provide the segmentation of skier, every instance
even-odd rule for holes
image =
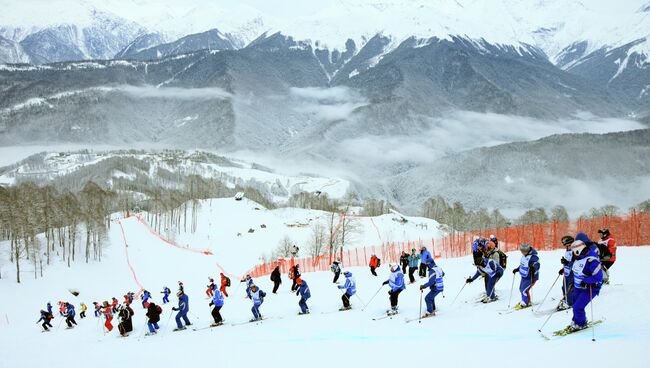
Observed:
[[[404,273],[406,273],[408,268],[409,262],[409,255],[406,251],[402,251],[402,253],[400,257],[400,261],[401,267]]]
[[[518,267],[513,270],[513,274],[519,273],[521,277],[519,290],[522,298],[521,302],[515,305],[515,309],[520,310],[532,306],[532,302],[530,293],[530,289],[534,286],[539,277],[539,271],[540,267],[539,258],[537,255],[537,251],[528,244],[521,244],[520,249],[522,256],[519,267]]]
[[[125,304],[119,309],[118,316],[120,320],[118,324],[118,329],[122,337],[126,337],[133,329],[132,321],[132,317],[134,313],[133,309],[127,304]],[[151,303],[147,303],[147,306]]]
[[[52,313],[45,310],[40,310],[40,319],[36,322],[37,324],[43,321],[42,325],[41,325],[44,330],[45,331],[49,331],[48,327],[53,328],[51,321],[54,317],[53,317]]]
[[[128,293],[127,291],[127,300],[128,300],[127,304],[131,305],[133,302],[135,295],[133,292],[129,291]]]
[[[481,260],[484,256],[484,255],[481,249],[482,246],[484,241],[482,237],[481,237],[476,236],[472,244],[472,250],[474,265],[478,265],[481,261]]]
[[[253,302],[253,306],[251,309],[254,318],[249,321],[251,322],[261,320],[262,316],[259,309],[262,304],[263,304],[264,298],[266,294],[263,290],[259,289],[256,285],[252,284],[250,287],[251,295],[250,293],[250,298]]]
[[[302,278],[298,278],[296,281],[298,285],[298,289],[296,295],[301,297],[299,304],[301,311],[298,315],[309,314],[309,309],[306,302],[311,296],[310,290],[308,285],[307,285],[306,281],[302,280]]]
[[[419,261],[421,257],[419,254],[417,254],[416,248],[412,248],[411,253],[408,258],[409,262],[408,261],[409,267],[409,277],[410,283],[414,283],[415,281],[414,273],[419,267]]]
[[[369,265],[371,273],[375,276],[378,276],[375,270],[376,270],[376,268],[380,267],[381,262],[379,258],[374,254],[372,254],[370,260]]]
[[[50,302],[48,302],[46,306],[47,311],[52,317],[53,318],[52,306]]]
[[[113,319],[112,312],[113,309],[111,305],[109,305],[108,301],[104,301],[103,304],[103,309],[102,313],[103,313],[105,317],[105,321],[104,325],[108,331],[108,332],[112,331],[113,327],[111,323],[112,319]]]
[[[429,262],[428,266],[429,278],[428,282],[420,286],[421,291],[428,287],[430,289],[429,293],[425,296],[425,300],[427,311],[424,317],[428,317],[435,314],[436,309],[435,304],[435,297],[444,290],[443,278],[444,276],[444,271],[433,262]]]
[[[166,285],[161,292],[163,295],[163,299],[162,297],[163,304],[169,303],[169,296],[171,292],[171,291]]]
[[[598,242],[600,254],[600,260],[603,267],[604,273],[604,283],[609,285],[609,271],[613,265],[616,261],[616,241],[610,232],[608,228],[598,229],[598,233],[600,234],[601,238]]]
[[[81,305],[80,303],[81,309],[80,318],[82,319],[86,317],[86,314],[87,308],[86,304],[82,302]]]
[[[223,296],[228,297],[227,288],[227,287],[231,286],[231,280],[227,276],[226,277],[222,271],[220,274],[220,290],[223,295]]]
[[[141,296],[142,301],[142,305],[143,309],[147,309],[149,303],[148,299],[149,300],[151,296],[150,292],[146,290],[145,289],[143,293]],[[131,303],[129,302],[126,304],[128,305]]]
[[[254,283],[254,281],[250,275],[248,273],[245,278],[239,281],[241,282],[245,282],[246,284],[246,293],[248,298],[250,299],[251,297],[251,287]]]
[[[296,281],[301,275],[299,268],[299,264],[293,265],[290,275],[291,280],[292,278],[292,283],[291,290],[292,292],[297,290],[297,285]]]
[[[433,258],[430,253],[425,246],[422,246],[420,251],[421,257],[421,259],[419,273],[420,278],[422,278],[426,277],[427,265],[431,262],[433,262]]]
[[[216,286],[215,287],[214,279],[210,277],[209,278],[209,284],[206,286],[207,288],[205,292],[208,298],[212,298],[214,295],[214,290]]]
[[[179,290],[177,294],[178,299],[178,307],[173,307],[172,310],[178,312],[175,318],[178,327],[172,331],[177,331],[186,329],[186,326],[192,325],[188,319],[187,314],[189,311],[189,303],[188,296],[184,292]],[[185,327],[181,322],[181,318],[185,323]]]
[[[477,270],[475,274],[467,279],[465,283],[471,283],[477,278],[482,275],[487,278],[486,295],[481,301],[483,303],[489,303],[497,300],[498,298],[494,291],[497,283],[503,275],[503,268],[498,263],[491,259],[484,257],[478,260],[476,264]]]
[[[59,312],[61,317],[65,316],[66,311],[65,304],[63,301],[59,301],[58,303],[59,307]]]
[[[566,235],[561,240],[562,244],[567,248],[561,260],[563,267],[559,270],[559,274],[563,276],[563,283],[562,287],[563,297],[560,301],[557,307],[558,311],[569,309],[573,304],[573,300],[574,282],[572,270],[573,260],[573,252],[570,247],[575,240],[571,235]]]
[[[209,304],[209,306],[213,306],[211,313],[213,317],[214,323],[210,325],[213,327],[221,325],[223,323],[223,319],[220,313],[220,311],[224,304],[224,296],[221,291],[215,288],[213,298]]]
[[[74,318],[76,314],[74,306],[72,304],[65,302],[67,303],[64,303],[66,309],[66,313],[65,314],[66,319],[65,321],[68,327],[66,328],[70,329],[73,328],[73,325],[77,325],[76,320],[75,322]]]
[[[148,336],[151,335],[156,334],[159,327],[158,323],[160,320],[160,316],[162,313],[162,308],[152,302],[148,305],[146,316],[149,318],[147,323],[149,331],[146,335]]]
[[[404,281],[404,275],[399,266],[395,264],[391,264],[390,267],[391,274],[388,281],[387,279],[383,284],[384,285],[388,284],[391,289],[388,293],[390,298],[391,309],[386,313],[389,315],[394,315],[398,313],[398,297],[401,292],[406,288]]]
[[[281,280],[281,276],[280,267],[276,266],[272,272],[270,276],[270,280],[274,283],[274,287],[273,288],[272,293],[277,294],[277,291],[279,287],[282,282]]]
[[[112,313],[116,313],[117,311],[117,307],[119,302],[118,301],[115,297],[112,297],[112,301],[111,306]]]
[[[351,309],[350,299],[356,292],[356,282],[351,272],[345,270],[344,274],[346,281],[344,285],[338,285],[338,289],[344,289],[346,290],[342,297],[343,307],[339,309],[341,311]]]
[[[595,251],[589,247],[582,241],[577,240],[571,245],[575,258],[572,267],[574,278],[574,285],[575,289],[574,293],[573,314],[572,323],[566,328],[570,332],[577,331],[588,327],[585,310],[586,306],[599,294],[603,278],[602,266]]]
[[[331,270],[334,274],[333,283],[337,283],[338,280],[340,276],[341,271],[340,262],[340,258],[338,258],[332,263]]]
[[[95,317],[99,318],[102,313],[101,311],[101,307],[97,301],[93,302],[95,308],[94,313]]]

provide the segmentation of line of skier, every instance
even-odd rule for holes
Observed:
[[[616,261],[616,241],[607,228],[598,231],[601,237],[600,241],[594,242],[584,233],[578,233],[575,238],[569,235],[563,237],[561,241],[566,250],[561,259],[562,266],[557,277],[563,276],[562,292],[563,296],[556,310],[573,309],[572,323],[566,328],[570,333],[587,327],[585,308],[600,292],[600,288],[609,276],[609,271]],[[488,238],[479,237],[472,243],[473,259],[477,271],[465,280],[468,285],[480,277],[484,279],[485,295],[480,302],[489,303],[499,299],[494,288],[503,276],[507,265],[507,256],[499,248],[497,238],[492,235]],[[419,255],[414,248],[405,258],[405,251],[400,258],[401,265],[405,270],[408,265],[410,283],[414,282],[413,275],[416,269],[420,277],[428,279],[418,287],[422,293],[428,289],[425,297],[426,311],[420,318],[434,317],[436,311],[435,298],[444,291],[444,271],[439,267],[426,247],[421,247]],[[536,250],[528,244],[520,244],[521,257],[518,266],[512,270],[513,276],[520,275],[519,291],[521,300],[513,307],[517,310],[532,307],[531,290],[539,279],[540,261]],[[123,305],[114,296],[111,303],[105,301],[101,304],[94,302],[96,318],[105,318],[104,329],[109,332],[113,329],[111,322],[115,313],[119,319],[118,329],[123,337],[132,331],[132,318],[135,313],[131,307],[135,294],[131,292],[125,294]],[[224,321],[221,313],[231,280],[221,272],[221,281],[218,287],[210,277],[206,292],[214,321],[210,327],[222,325]],[[385,315],[390,316],[397,314],[400,293],[406,289],[405,275],[399,263],[390,263],[390,277],[383,282],[376,294],[387,284],[390,306]],[[342,271],[339,258],[333,262],[331,269],[334,274],[333,281],[342,292],[340,311],[352,309],[351,298],[357,294],[356,280],[350,271]],[[307,302],[311,297],[311,289],[300,273],[299,264],[291,268],[289,275],[293,282],[290,290],[300,297],[298,304],[300,310],[299,315],[310,314]],[[246,285],[246,295],[252,302],[251,312],[253,317],[250,322],[262,320],[261,307],[267,294],[257,286],[251,276],[247,276],[240,281]],[[160,327],[158,323],[163,312],[162,307],[150,301],[151,293],[143,289],[140,297],[147,316],[148,335],[155,334]],[[178,305],[171,310],[177,312],[175,319],[177,326],[174,330],[183,330],[192,324],[189,319],[189,297],[184,291],[184,285],[180,280],[177,294]],[[61,316],[65,317],[69,329],[76,325],[74,305],[67,302],[59,302]],[[37,323],[43,322],[42,326],[45,332],[52,328],[52,306],[48,302],[46,310],[41,310],[41,317]],[[269,276],[274,285],[274,295],[282,283],[280,269],[278,265]],[[371,274],[376,276],[376,270],[382,263],[373,253],[370,264]],[[170,288],[163,287],[163,304],[169,303]],[[338,280],[342,272],[346,281],[341,284]],[[83,302],[81,318],[85,317],[86,307]]]

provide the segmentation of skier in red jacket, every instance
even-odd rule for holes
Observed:
[[[229,297],[228,296],[226,289],[229,285],[230,287],[230,279],[226,276],[225,276],[223,272],[219,274],[221,279],[220,286],[221,284],[220,288],[221,294],[222,292],[225,297]]]
[[[601,238],[598,242],[598,246],[600,255],[600,259],[602,266],[604,266],[605,273],[604,276],[604,283],[609,284],[609,270],[613,265],[616,261],[616,249],[617,251],[616,241],[610,232],[608,228],[604,228],[597,231],[600,234]]]

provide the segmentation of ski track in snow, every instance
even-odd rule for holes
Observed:
[[[135,302],[134,330],[128,338],[118,338],[116,332],[104,335],[90,309],[86,320],[77,319],[79,326],[71,331],[61,327],[50,333],[41,333],[35,322],[46,302],[71,301],[78,307],[80,302],[102,301],[114,296],[120,299],[127,290],[138,291],[126,259],[120,225],[112,224],[102,263],[85,264],[79,260],[70,270],[59,260],[45,270],[45,278],[33,280],[33,266],[23,262],[23,283],[19,286],[13,281],[11,265],[5,262],[6,254],[0,255],[2,268],[0,316],[0,367],[35,367],[47,362],[47,367],[114,366],[144,356],[149,365],[158,366],[218,364],[227,367],[250,367],[254,360],[267,367],[298,363],[313,367],[328,367],[340,361],[352,366],[367,366],[369,359],[375,359],[373,366],[386,367],[405,363],[414,353],[417,361],[427,354],[439,365],[464,366],[484,364],[487,351],[501,352],[500,366],[519,367],[524,360],[527,367],[547,367],[562,364],[601,367],[624,363],[626,367],[648,367],[650,359],[646,353],[650,337],[650,320],[645,307],[650,299],[650,287],[641,274],[650,257],[650,247],[619,248],[619,259],[612,271],[612,285],[605,287],[594,303],[594,318],[607,320],[596,328],[596,342],[591,342],[591,330],[546,342],[537,331],[547,316],[537,316],[528,309],[501,316],[496,312],[507,307],[513,268],[520,257],[510,253],[508,269],[496,289],[501,300],[487,305],[472,302],[482,293],[482,281],[466,286],[453,308],[451,302],[467,276],[474,272],[469,257],[437,261],[445,271],[445,297],[437,296],[438,315],[421,323],[405,323],[405,318],[417,318],[420,294],[416,287],[424,281],[419,279],[400,295],[400,313],[392,319],[371,321],[388,309],[387,286],[362,313],[358,297],[352,300],[353,310],[340,313],[331,313],[341,306],[340,291],[333,286],[331,272],[303,273],[314,297],[308,301],[312,314],[297,317],[299,298],[289,291],[290,283],[285,274],[278,296],[271,294],[271,283],[266,276],[255,281],[268,295],[260,310],[267,319],[261,324],[230,325],[199,331],[171,332],[175,321],[168,321],[171,305],[165,305],[158,336],[139,338],[144,331],[144,312],[139,302]],[[214,257],[172,248],[132,217],[121,221],[128,244],[128,258],[141,283],[152,293],[154,302],[160,302],[162,286],[169,286],[175,293],[177,280],[182,280],[190,299],[190,319],[196,328],[206,327],[211,321],[205,290],[208,276],[218,277],[217,260],[237,274],[256,263],[255,252],[278,244],[259,240],[281,236],[285,229],[269,226],[270,234],[238,244],[215,240],[221,231],[233,232],[232,222],[218,223],[226,211],[243,223],[252,219],[224,201],[214,200],[209,213],[203,212],[200,221],[209,221],[214,226],[206,228],[201,222],[197,236],[177,235],[179,244],[205,244],[197,240],[212,233]],[[238,281],[232,277],[232,284],[222,313],[228,324],[243,322],[251,318],[250,303]],[[533,300],[539,304],[556,277],[562,250],[541,253],[541,278],[533,290]],[[361,299],[368,301],[388,276],[387,263],[379,269],[379,277],[372,277],[367,268],[352,268]],[[548,335],[570,323],[570,312],[559,312],[553,316],[544,330]],[[557,284],[545,304],[535,308],[550,309],[562,295]],[[77,299],[68,292],[68,288],[77,288],[81,293]],[[62,320],[57,316],[53,322],[55,328]],[[391,224],[378,221],[378,226],[384,228]],[[516,284],[512,305],[518,297]]]

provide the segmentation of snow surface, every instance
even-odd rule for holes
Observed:
[[[497,360],[502,367],[541,367],[573,365],[600,367],[622,364],[626,367],[647,367],[650,363],[646,350],[650,341],[650,319],[645,308],[650,298],[650,286],[640,274],[650,259],[650,247],[618,248],[619,259],[612,272],[612,285],[606,286],[594,303],[594,317],[606,321],[596,328],[596,342],[592,342],[590,330],[551,342],[543,340],[537,331],[547,316],[537,316],[527,310],[502,315],[497,312],[506,309],[512,276],[508,272],[497,286],[498,302],[487,305],[473,302],[483,291],[480,280],[466,287],[452,307],[452,301],[462,286],[465,278],[474,271],[469,258],[439,260],[438,264],[446,271],[445,295],[437,298],[439,315],[432,319],[406,324],[405,317],[417,317],[420,294],[414,284],[400,295],[400,315],[392,319],[372,321],[373,317],[381,315],[389,305],[385,286],[364,312],[358,297],[352,300],[354,311],[335,312],[340,305],[340,292],[332,285],[330,272],[307,273],[302,276],[309,284],[313,296],[308,302],[313,314],[297,317],[298,297],[288,291],[290,284],[286,277],[278,295],[270,294],[271,284],[266,276],[255,281],[269,294],[261,310],[268,319],[261,324],[229,325],[250,319],[250,302],[244,298],[244,290],[235,278],[222,313],[228,324],[214,330],[171,332],[173,321],[168,322],[170,306],[164,306],[165,312],[161,319],[161,331],[157,336],[140,338],[144,328],[144,311],[135,303],[134,331],[127,339],[118,338],[117,332],[105,335],[91,313],[72,331],[61,327],[50,333],[41,333],[35,322],[46,302],[69,301],[76,305],[123,296],[126,291],[138,289],[134,276],[152,293],[156,303],[161,301],[160,291],[165,285],[176,291],[176,281],[183,280],[190,299],[190,318],[197,327],[207,326],[211,320],[204,290],[208,276],[218,276],[217,262],[236,275],[256,262],[242,244],[211,242],[213,257],[172,247],[153,235],[133,218],[122,221],[127,248],[119,224],[113,223],[102,263],[85,264],[79,260],[70,270],[60,261],[45,270],[45,278],[30,279],[31,265],[24,264],[23,284],[13,282],[11,265],[6,262],[6,253],[0,256],[2,268],[0,316],[0,367],[74,367],[79,366],[112,367],[141,358],[150,366],[205,366],[215,364],[225,367],[275,366],[297,364],[312,367],[330,367],[337,364],[385,367],[427,361],[444,366],[480,365]],[[533,290],[533,299],[539,303],[556,277],[562,251],[541,252],[541,279]],[[367,303],[388,276],[387,265],[382,265],[377,278],[372,277],[366,268],[351,268],[357,279],[360,298]],[[544,332],[562,328],[570,322],[570,312],[560,312],[552,317]],[[562,295],[557,284],[540,310],[552,308]],[[510,271],[518,261],[518,254],[509,254]],[[257,249],[273,247],[271,242],[257,242]],[[79,289],[80,297],[73,297],[67,289]],[[233,213],[243,222],[248,220],[244,214]],[[193,249],[203,249],[206,244],[192,244]],[[57,316],[52,324],[57,327],[62,319]]]

